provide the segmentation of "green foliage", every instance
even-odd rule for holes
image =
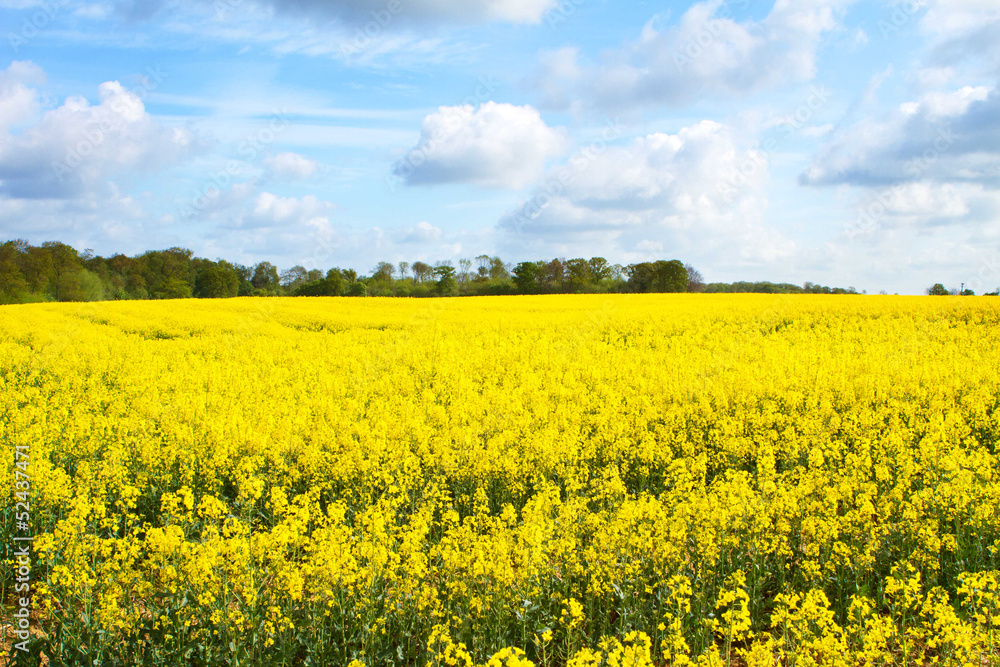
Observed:
[[[240,279],[236,267],[223,260],[216,264],[209,262],[198,271],[195,281],[194,295],[201,298],[229,298],[237,296],[240,286]]]
[[[629,276],[628,285],[631,290],[637,292],[687,292],[688,280],[688,271],[680,260],[660,260],[652,263],[648,262],[630,265],[626,270]]]
[[[441,296],[449,296],[454,294],[456,289],[455,268],[449,265],[442,264],[434,268],[434,273],[438,278],[436,285],[437,293]]]
[[[537,292],[539,288],[538,277],[544,268],[544,264],[540,262],[521,262],[514,267],[513,274],[513,279],[518,291],[523,294],[533,294]]]
[[[625,268],[600,257],[521,262],[512,268],[499,257],[486,255],[459,260],[460,271],[440,263],[436,267],[422,261],[377,264],[369,277],[360,276],[352,269],[331,268],[328,272],[296,266],[281,272],[269,261],[250,266],[194,257],[192,251],[178,247],[147,252],[131,257],[119,253],[106,258],[56,242],[47,242],[37,248],[22,240],[0,243],[0,305],[38,301],[80,301],[144,299],[227,298],[238,296],[386,296],[420,298],[447,295],[475,296],[486,295],[631,292],[789,293],[854,294],[854,288],[833,288],[807,283],[803,286],[765,282],[714,283],[705,285],[698,270],[677,260],[636,263]]]
[[[106,291],[104,283],[98,275],[86,269],[81,269],[77,275],[77,279],[79,286],[79,290],[83,301],[100,301],[106,299]]]
[[[265,290],[269,292],[277,292],[280,288],[280,280],[277,269],[275,266],[268,262],[261,262],[255,266],[251,280],[252,287],[257,290]]]
[[[947,296],[952,293],[944,287],[942,283],[937,283],[931,287],[926,290],[927,295],[936,296]]]

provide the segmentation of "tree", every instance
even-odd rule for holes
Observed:
[[[394,267],[389,263],[381,260],[376,266],[372,274],[372,279],[378,283],[386,284],[391,282],[394,271]]]
[[[484,281],[489,278],[491,259],[488,255],[482,254],[475,258],[477,265],[477,275],[476,279]]]
[[[592,257],[588,263],[593,282],[599,283],[611,277],[612,271],[606,259],[602,257]]]
[[[238,296],[248,296],[252,294],[253,290],[252,279],[254,271],[251,267],[239,264],[234,265],[238,278]]]
[[[18,260],[23,251],[14,240],[0,245],[0,304],[20,303],[28,297],[28,284],[21,271]]]
[[[581,258],[568,260],[565,264],[566,274],[570,291],[575,291],[582,290],[590,284],[592,279],[589,262]]]
[[[201,298],[228,298],[235,297],[239,293],[240,281],[236,267],[221,259],[218,263],[209,262],[200,268],[195,279],[194,296]]]
[[[545,287],[553,291],[561,291],[563,288],[565,273],[564,261],[556,258],[545,264],[539,276],[539,282]]]
[[[293,290],[302,284],[308,281],[308,272],[303,266],[297,265],[280,274],[280,284],[288,290]]]
[[[29,247],[18,258],[19,265],[31,292],[38,294],[49,292],[54,279],[55,269],[52,255],[45,247]]]
[[[158,299],[171,298],[184,298],[180,295],[191,296],[191,287],[194,277],[194,268],[192,264],[193,252],[187,249],[175,247],[166,250],[156,251],[148,251],[137,258],[149,297]]]
[[[931,287],[926,290],[926,295],[937,296],[946,296],[952,293],[944,287],[942,283],[937,283]]]
[[[684,266],[687,276],[687,284],[686,291],[696,293],[704,290],[704,282],[701,274],[699,271],[689,264],[685,264]]]
[[[540,262],[521,262],[514,267],[513,274],[513,279],[518,291],[523,294],[532,294],[537,292],[539,287],[538,282],[538,277],[545,265]]]
[[[83,301],[103,301],[106,297],[106,292],[104,283],[97,274],[86,269],[82,269],[78,272],[77,279],[81,296]]]
[[[399,272],[400,276],[400,280],[405,280],[410,269],[410,264],[405,261],[400,261],[398,264]]]
[[[455,272],[455,268],[447,264],[442,263],[435,267],[433,271],[438,278],[436,285],[437,293],[443,296],[453,294],[456,288]]]
[[[488,276],[490,280],[494,281],[509,280],[509,272],[504,262],[498,257],[492,257],[489,261]]]
[[[665,261],[659,260],[651,263],[647,262],[630,265],[626,270],[629,276],[629,287],[636,292],[685,292],[688,284],[688,274],[683,264],[678,260]]]
[[[79,284],[79,271],[84,268],[77,252],[74,248],[59,242],[43,242],[42,249],[50,256],[51,277],[48,282],[52,290],[52,295],[56,301],[81,301],[85,300]]]
[[[192,297],[192,287],[185,281],[176,276],[171,276],[161,283],[153,296],[160,299],[180,299]]]
[[[255,266],[251,283],[255,290],[266,290],[272,293],[277,292],[280,285],[280,280],[277,269],[275,266],[268,262],[264,261],[259,263]]]
[[[412,269],[416,283],[421,284],[430,280],[433,275],[433,268],[429,265],[421,261],[413,262]]]
[[[459,267],[458,280],[463,284],[467,283],[471,276],[471,272],[472,260],[465,258],[459,259]]]

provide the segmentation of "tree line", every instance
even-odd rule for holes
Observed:
[[[486,255],[431,265],[422,261],[377,264],[368,276],[351,269],[334,268],[324,271],[297,266],[281,271],[269,261],[248,266],[220,259],[216,261],[195,257],[191,250],[177,247],[129,256],[120,253],[105,258],[56,241],[34,246],[21,239],[0,244],[0,304],[52,301],[82,301],[192,298],[227,298],[241,296],[383,296],[412,297],[527,294],[688,292],[857,293],[853,288],[830,288],[807,283],[803,286],[762,282],[715,283],[705,284],[699,271],[677,259],[637,263],[623,266],[599,257],[506,263],[500,257]]]

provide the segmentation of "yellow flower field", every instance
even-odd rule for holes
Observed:
[[[5,464],[0,479],[4,536],[15,535],[16,450],[30,452],[33,612],[32,652],[58,665],[447,665],[615,667],[650,665],[1000,665],[1000,298],[707,295],[592,295],[453,299],[251,299],[4,306],[0,310],[0,430]],[[15,563],[7,536],[2,583],[7,624],[14,616]]]

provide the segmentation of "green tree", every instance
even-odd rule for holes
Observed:
[[[501,258],[495,256],[489,259],[488,277],[492,281],[501,281],[508,280],[510,277],[507,267]]]
[[[574,292],[582,290],[589,286],[592,282],[592,278],[589,261],[581,258],[568,260],[565,264],[566,273],[569,290]]]
[[[538,277],[543,269],[542,263],[538,262],[521,262],[514,267],[513,274],[513,279],[518,291],[523,294],[533,294],[537,292],[539,288]]]
[[[189,283],[177,276],[170,276],[163,281],[152,296],[159,299],[179,299],[190,298],[192,295],[192,289]]]
[[[28,299],[29,289],[28,283],[24,277],[19,264],[20,255],[24,252],[22,245],[14,241],[9,241],[0,245],[0,304],[20,303]]]
[[[394,271],[393,265],[389,262],[381,261],[376,266],[371,276],[374,281],[381,284],[386,285],[392,282],[392,278]]]
[[[251,284],[255,290],[265,290],[270,293],[277,293],[280,286],[280,278],[276,267],[269,262],[264,261],[257,264],[254,268]]]
[[[195,279],[194,296],[201,298],[229,298],[237,296],[239,292],[240,280],[236,267],[221,259],[218,263],[208,262],[200,268]]]
[[[455,277],[456,272],[454,267],[447,264],[441,264],[434,268],[434,273],[438,278],[436,285],[436,289],[439,295],[445,296],[454,294],[457,285]]]
[[[412,268],[414,279],[417,284],[421,284],[430,280],[433,275],[433,268],[429,265],[421,261],[413,262]]]
[[[301,285],[308,282],[308,272],[302,265],[297,265],[280,274],[280,285],[290,292],[294,290]]]
[[[50,257],[51,276],[48,281],[52,297],[57,301],[85,301],[85,295],[81,289],[79,272],[84,268],[78,253],[74,248],[59,242],[46,242],[41,245],[43,249]]]
[[[592,279],[595,283],[599,283],[611,277],[612,271],[611,267],[606,259],[602,257],[592,257],[588,263]]]
[[[937,283],[931,287],[926,290],[927,295],[938,296],[946,296],[952,293],[944,287],[942,283]]]
[[[630,265],[626,270],[629,276],[629,288],[637,292],[683,292],[687,290],[688,282],[688,274],[682,262],[675,260],[668,261],[660,260],[651,263],[646,262]]]
[[[539,283],[549,291],[559,292],[563,290],[565,275],[565,266],[562,260],[556,258],[544,264],[543,270],[539,273]]]

